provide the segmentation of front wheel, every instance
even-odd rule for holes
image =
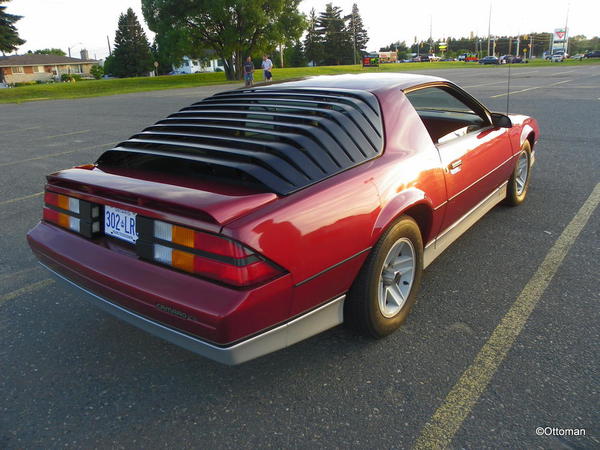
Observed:
[[[526,197],[529,185],[531,170],[531,146],[528,140],[525,140],[520,152],[513,172],[508,182],[507,191],[506,204],[513,206],[517,206],[524,202]]]
[[[372,251],[349,293],[346,301],[345,312],[347,323],[359,332],[377,338],[381,338],[395,331],[406,319],[415,302],[423,271],[423,244],[419,227],[411,217],[402,216],[386,231]]]

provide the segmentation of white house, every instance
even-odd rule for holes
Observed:
[[[213,59],[209,60],[207,65],[203,65],[203,62],[207,62],[197,59],[193,59],[185,56],[180,66],[173,65],[173,71],[177,73],[182,73],[189,74],[203,72],[207,72],[224,71],[224,65],[222,60],[218,59]],[[218,67],[221,70],[217,70]]]

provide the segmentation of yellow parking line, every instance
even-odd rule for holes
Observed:
[[[465,88],[472,88],[476,87],[493,85],[498,84],[507,84],[507,80],[503,80],[501,81],[493,82],[467,86],[462,86],[463,90]]]
[[[564,80],[559,82],[541,86],[536,86],[516,91],[513,91],[509,93],[504,93],[492,96],[489,98],[495,98],[514,94],[533,90],[538,89],[555,86],[559,84],[565,83],[573,80]]]
[[[0,202],[0,206],[13,203],[20,201],[29,199],[41,196],[45,192],[42,192],[44,191],[33,194],[32,194],[25,196],[12,199]]]
[[[470,415],[472,410],[523,329],[526,322],[545,290],[552,280],[563,260],[600,202],[600,183],[598,183],[590,195],[550,249],[543,261],[473,361],[450,391],[441,405],[422,429],[415,445],[415,449],[438,449],[450,447],[452,440],[466,418]]]
[[[0,164],[0,167],[5,167],[27,162],[49,158],[56,156],[60,156],[73,153],[92,149],[107,146],[111,146],[118,143],[120,141],[113,142],[107,143],[91,146],[78,148],[78,149],[61,152],[40,156],[31,158],[3,163]]]
[[[539,70],[533,70],[526,72],[522,72],[520,71],[524,69],[516,69],[513,65],[513,71],[514,69],[518,70],[514,72],[515,76],[516,74],[520,75],[524,75],[532,73],[539,72]]]
[[[46,139],[50,139],[60,137],[70,136],[75,135],[88,133],[92,130],[83,130],[79,131],[73,132],[49,136],[45,136],[42,138]]]
[[[552,75],[556,75],[568,73],[574,72],[574,68],[573,70],[570,70],[556,73],[550,74]]]
[[[40,289],[48,286],[54,283],[54,280],[50,279],[45,279],[16,290],[0,296],[0,305],[4,304],[4,303],[20,296]]]
[[[20,129],[7,130],[0,132],[1,135],[18,132],[22,132],[32,130],[41,128],[41,126],[34,126],[36,127],[32,127]]]
[[[30,272],[39,270],[41,266],[35,266],[33,267],[28,267],[30,268],[20,270],[16,272],[8,273],[0,275],[0,281],[3,281],[23,275]]]

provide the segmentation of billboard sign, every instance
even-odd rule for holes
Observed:
[[[563,28],[558,28],[554,30],[553,37],[553,42],[557,43],[558,42],[564,42],[567,38],[567,33],[565,29]]]

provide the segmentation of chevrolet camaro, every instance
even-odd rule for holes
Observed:
[[[494,113],[450,81],[432,76],[404,74],[363,74],[318,77],[219,93],[188,106],[136,134],[100,155],[97,161],[48,175],[41,220],[28,234],[28,243],[43,265],[103,309],[136,326],[194,352],[225,364],[237,364],[283,348],[344,322],[359,332],[378,339],[391,333],[405,321],[416,299],[424,268],[499,201],[518,206],[526,197],[539,129],[535,120],[523,115]]]

